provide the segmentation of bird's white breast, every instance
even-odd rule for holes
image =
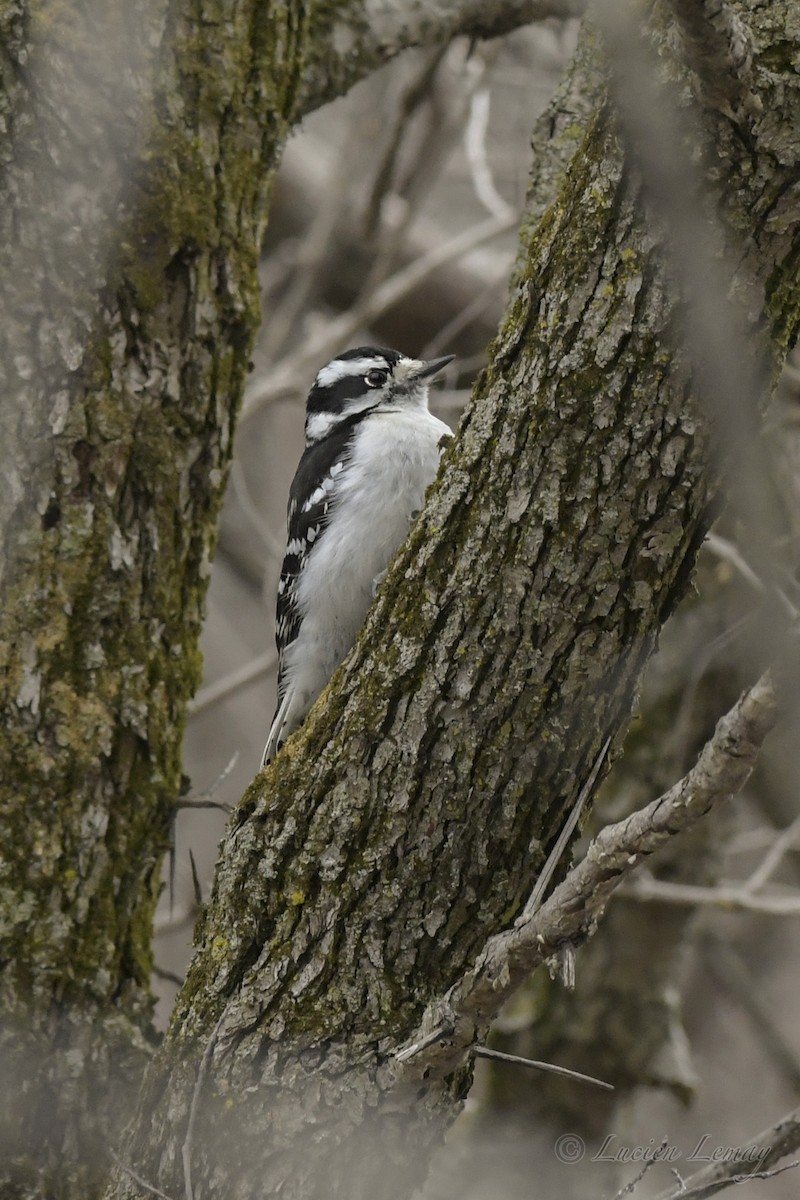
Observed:
[[[365,418],[357,429],[344,470],[337,475],[331,494],[331,521],[305,565],[295,593],[302,621],[301,634],[285,653],[287,685],[313,700],[351,647],[372,601],[374,579],[383,571],[406,535],[414,512],[422,507],[425,491],[436,475],[441,452],[440,441],[452,431],[422,406],[379,410]]]

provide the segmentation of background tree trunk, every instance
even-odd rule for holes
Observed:
[[[167,6],[155,0],[113,13],[93,0],[70,4],[0,4],[4,58],[0,196],[3,308],[0,522],[2,529],[2,739],[3,891],[0,906],[2,980],[0,1048],[6,1079],[0,1135],[0,1179],[12,1193],[97,1188],[151,1046],[152,920],[171,817],[180,788],[180,752],[187,702],[199,683],[198,643],[216,521],[258,315],[257,265],[271,181],[296,105],[300,73],[317,98],[349,83],[410,41],[390,20],[364,53],[348,53],[346,76],[328,42],[330,13],[313,25],[305,8],[253,2],[235,6]],[[452,35],[471,13],[456,5],[442,8]],[[341,22],[360,20],[360,5],[340,6]]]

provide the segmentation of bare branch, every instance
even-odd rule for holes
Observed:
[[[111,1150],[111,1156],[119,1169],[136,1183],[140,1187],[145,1191],[159,1198],[159,1200],[172,1200],[165,1193],[145,1180],[142,1176],[138,1174],[131,1168],[121,1161],[119,1157]]]
[[[154,964],[152,972],[153,976],[158,979],[169,983],[179,988],[184,984],[184,977],[174,972]]]
[[[670,1188],[658,1194],[654,1200],[704,1200],[727,1187],[747,1180],[768,1178],[797,1166],[796,1162],[772,1170],[782,1159],[800,1147],[800,1108],[794,1110],[747,1144],[747,1150],[753,1154],[752,1162],[759,1164],[760,1170],[745,1173],[741,1171],[741,1160],[720,1161],[709,1164],[682,1182],[678,1188]],[[763,1155],[757,1157],[759,1150]]]
[[[753,893],[765,885],[772,877],[787,853],[792,847],[800,831],[800,814],[792,823],[778,834],[759,865],[752,873],[743,886],[743,890],[749,893]]]
[[[194,904],[183,904],[179,909],[164,916],[156,915],[154,922],[154,934],[157,935],[172,932],[183,927],[193,925],[197,916],[197,910]]]
[[[744,556],[736,545],[727,539],[713,532],[709,532],[704,543],[715,556],[733,566],[752,588],[763,595],[767,589],[765,584],[753,570],[747,562]],[[775,586],[774,591],[775,597],[790,620],[795,620],[800,614],[795,606],[786,595],[781,588]],[[792,583],[796,582],[791,578]]]
[[[367,202],[363,222],[364,235],[369,239],[374,239],[380,223],[384,202],[393,190],[397,190],[395,183],[399,170],[398,162],[401,150],[407,137],[410,122],[413,115],[430,96],[436,76],[446,50],[446,46],[438,45],[425,58],[420,69],[404,90],[396,107],[393,124],[380,158]],[[415,167],[420,166],[417,160]]]
[[[186,801],[179,801],[178,807],[184,807],[199,806],[202,801],[209,800],[213,798],[230,775],[238,762],[240,752],[236,750],[231,756],[222,770],[212,784],[201,792],[193,796],[189,796]]]
[[[194,899],[197,909],[202,909],[203,903],[202,886],[200,880],[196,862],[192,849],[190,847],[189,854],[191,869]]]
[[[194,1087],[186,1135],[182,1148],[182,1160],[184,1176],[185,1200],[194,1200],[191,1160],[192,1146],[201,1092],[205,1080],[221,1026],[225,1015],[223,1011],[214,1026],[204,1051],[200,1064]]]
[[[612,741],[609,737],[604,744],[580,793],[546,861],[523,911],[523,919],[530,919],[540,908],[545,892],[577,825],[588,798],[592,791]]]
[[[765,588],[763,583],[749,565],[736,545],[729,540],[712,531],[706,535],[704,546],[720,560],[726,562],[737,570],[753,589],[760,593],[764,592]]]
[[[627,897],[645,901],[657,901],[676,905],[718,907],[730,911],[746,911],[769,915],[800,915],[800,894],[794,893],[788,896],[765,895],[761,896],[750,894],[742,884],[733,886],[722,884],[713,887],[676,883],[657,879],[649,874],[635,879],[619,891]]]
[[[472,98],[469,117],[464,136],[464,147],[475,193],[482,205],[493,215],[499,218],[511,216],[512,208],[497,190],[488,159],[486,143],[488,128],[491,98],[489,86],[484,86],[475,92]]]
[[[800,815],[788,827],[773,837],[761,861],[745,881],[734,883],[721,882],[713,887],[699,886],[656,879],[648,873],[639,873],[635,879],[621,889],[623,895],[646,901],[656,900],[666,903],[691,906],[703,905],[775,915],[795,915],[800,913],[800,893],[793,891],[786,895],[758,894],[773,876],[800,833]]]
[[[720,801],[741,789],[752,771],[763,740],[776,721],[777,703],[772,677],[767,672],[720,721],[692,770],[666,793],[645,808],[602,830],[590,845],[586,855],[531,918],[520,917],[514,927],[490,938],[469,973],[429,1008],[410,1041],[420,1047],[411,1057],[405,1051],[401,1069],[415,1076],[450,1072],[486,1028],[498,1010],[530,972],[566,944],[590,936],[612,892],[640,862],[678,833],[688,828]],[[440,1030],[440,1039],[422,1048],[434,1030]]]
[[[298,98],[298,112],[307,113],[327,100],[344,92],[348,85],[363,77],[373,67],[388,60],[405,48],[449,41],[456,37],[489,38],[498,36],[528,23],[554,17],[566,18],[583,15],[587,0],[477,0],[439,0],[434,6],[422,4],[411,6],[400,0],[365,0],[363,7],[363,31],[358,43],[334,37],[336,10],[322,6],[315,16],[318,27],[317,39],[321,44],[327,40],[325,59],[319,65],[319,71],[309,70]]]
[[[613,1200],[623,1200],[624,1197],[632,1194],[638,1185],[649,1171],[659,1159],[657,1154],[652,1158],[645,1162],[639,1172],[614,1195]],[[662,1141],[660,1148],[662,1150],[668,1145],[666,1137]]]
[[[498,271],[494,278],[490,278],[484,286],[479,288],[476,294],[447,321],[421,351],[420,358],[434,358],[442,352],[438,348],[449,345],[449,341],[470,325],[474,319],[482,314],[495,299],[499,288],[505,285],[505,272]],[[462,406],[470,394],[468,390],[459,401]],[[440,395],[436,403],[440,403]]]
[[[415,288],[445,263],[462,255],[514,227],[517,221],[516,216],[490,217],[439,245],[434,246],[426,255],[396,272],[362,301],[334,321],[328,322],[317,336],[306,340],[301,351],[287,360],[251,389],[245,403],[242,416],[246,418],[277,397],[297,390],[299,380],[303,380],[310,371],[346,345],[353,336]]]
[[[614,1085],[592,1076],[553,1064],[527,1058],[514,1054],[503,1052],[484,1046],[476,1046],[471,1049],[474,1056],[542,1071],[592,1085],[608,1091],[614,1091]]]
[[[276,536],[251,496],[240,460],[234,460],[231,466],[230,479],[232,489],[244,515],[260,539],[268,556],[275,561],[281,563],[284,553],[284,540]]]

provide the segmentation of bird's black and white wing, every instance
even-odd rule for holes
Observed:
[[[325,531],[338,475],[343,470],[346,438],[334,436],[322,443],[307,448],[298,467],[290,492],[287,514],[287,546],[279,580],[276,614],[276,642],[278,653],[277,709],[268,737],[262,760],[262,766],[272,759],[283,742],[305,716],[304,699],[294,688],[289,666],[290,652],[300,632],[302,620],[301,580],[308,553]]]

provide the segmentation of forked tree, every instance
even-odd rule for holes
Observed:
[[[732,448],[721,436],[717,372],[698,358],[695,330],[703,305],[687,293],[686,250],[698,211],[731,265],[722,297],[766,379],[796,337],[798,315],[800,100],[795,70],[800,34],[792,0],[728,4],[674,1],[628,12],[616,35],[655,42],[668,96],[682,106],[684,159],[700,162],[696,210],[670,212],[626,86],[626,57],[589,28],[546,119],[535,127],[533,178],[506,315],[438,480],[387,578],[355,649],[299,733],[247,791],[230,824],[190,970],[162,1044],[151,1033],[152,923],[171,817],[180,789],[180,748],[188,702],[200,679],[198,642],[217,519],[258,317],[257,261],[281,147],[300,118],[408,46],[493,35],[575,5],[521,0],[447,0],[430,8],[403,4],[146,3],[109,7],[89,0],[0,0],[3,289],[2,515],[2,886],[0,912],[3,1197],[160,1194],[167,1196],[408,1196],[469,1088],[472,1054],[503,997],[535,962],[581,942],[617,877],[741,781],[775,713],[772,683],[758,683],[735,709],[685,788],[600,847],[554,904],[528,905],[537,876],[607,743],[623,732],[643,665],[688,582]],[[762,398],[750,389],[749,428]]]

